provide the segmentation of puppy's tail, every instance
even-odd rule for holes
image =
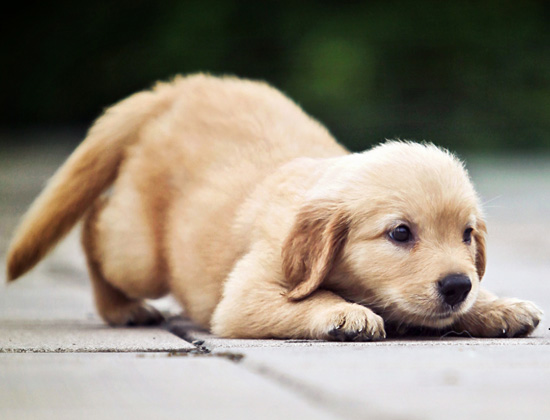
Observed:
[[[29,270],[43,258],[71,229],[94,201],[115,179],[127,148],[138,141],[140,128],[150,119],[162,112],[170,104],[170,89],[165,89],[166,84],[159,84],[152,90],[135,94],[108,109],[93,125],[85,139],[49,181],[46,187],[33,203],[16,231],[8,252],[7,261],[7,281],[13,281]]]

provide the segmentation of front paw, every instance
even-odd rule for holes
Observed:
[[[321,327],[321,338],[326,340],[347,341],[368,341],[384,339],[386,336],[383,319],[366,307],[356,304],[346,303],[331,310],[328,314],[324,314],[324,319],[321,323],[326,325]]]
[[[485,303],[477,308],[476,304],[463,318],[454,329],[459,329],[469,332],[472,336],[483,337],[519,337],[528,335],[537,327],[542,317],[543,313],[536,305],[531,302],[508,298],[504,298]]]

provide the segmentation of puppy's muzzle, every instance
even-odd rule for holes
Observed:
[[[462,274],[452,274],[446,276],[438,282],[438,286],[439,292],[442,297],[444,302],[452,307],[453,307],[463,302],[466,298],[471,289],[472,285],[469,277]]]

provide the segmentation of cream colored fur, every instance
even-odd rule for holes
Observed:
[[[329,132],[281,93],[265,84],[228,77],[219,78],[199,74],[156,85],[152,90],[136,94],[107,110],[32,206],[17,231],[8,254],[8,279],[12,281],[34,266],[84,214],[83,242],[99,314],[112,325],[157,323],[163,318],[143,300],[173,293],[193,320],[222,336],[364,340],[385,338],[385,325],[457,328],[478,336],[517,336],[532,332],[543,314],[530,302],[496,298],[479,287],[485,268],[485,226],[476,194],[462,164],[450,154],[434,146],[391,141],[364,153],[350,154],[332,138]],[[469,276],[473,287],[463,304],[450,308],[443,305],[436,285],[443,276],[457,272]],[[408,247],[390,240],[389,232],[403,222],[411,227],[416,240]],[[462,241],[465,228],[474,228],[471,244]],[[112,193],[101,195],[112,184]]]

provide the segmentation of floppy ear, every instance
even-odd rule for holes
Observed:
[[[345,242],[348,234],[349,220],[344,211],[321,204],[311,204],[302,208],[298,214],[294,225],[283,246],[282,253],[284,275],[289,285],[289,292],[285,295],[292,300],[299,300],[307,297],[320,286],[329,273]]]
[[[476,255],[475,259],[476,267],[480,282],[486,270],[486,238],[487,230],[486,225],[484,221],[480,219],[477,223],[477,227],[474,232],[474,236],[476,245]]]

